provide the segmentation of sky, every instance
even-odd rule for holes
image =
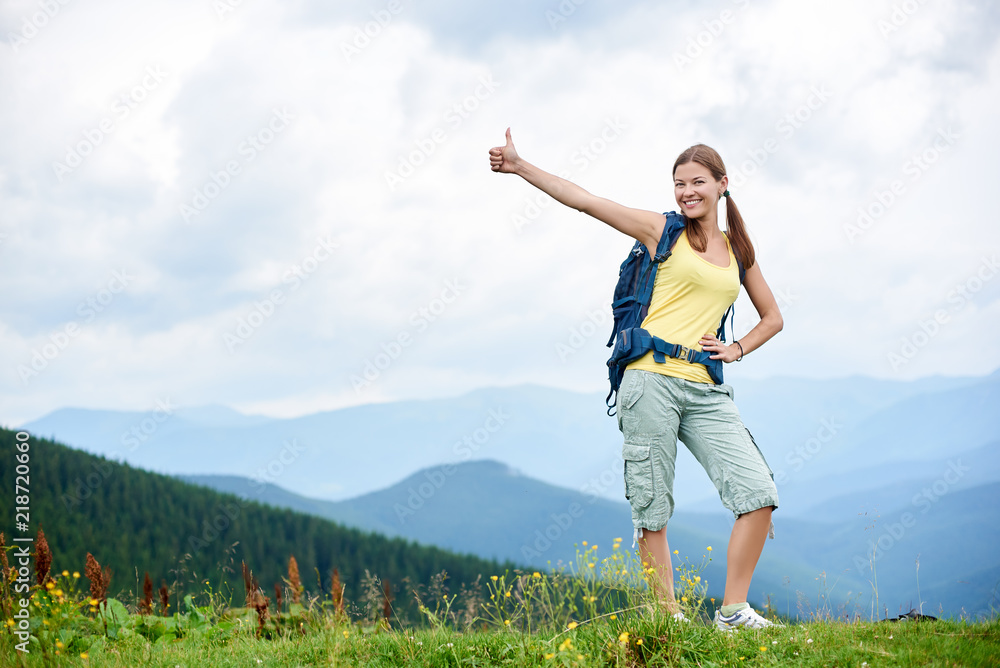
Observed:
[[[594,219],[549,201],[516,176],[491,173],[487,154],[509,127],[522,158],[625,205],[659,211],[675,210],[669,170],[679,152],[698,142],[720,151],[764,275],[784,312],[784,331],[727,372],[730,378],[865,376],[905,381],[934,375],[983,376],[1000,366],[999,234],[994,201],[1000,91],[1000,6],[985,1],[851,0],[836,3],[766,0],[683,2],[569,0],[492,2],[385,0],[345,3],[251,0],[99,1],[9,0],[0,5],[0,328],[0,424],[15,426],[63,407],[150,411],[165,400],[179,406],[226,405],[244,412],[286,417],[374,402],[455,396],[477,388],[532,383],[587,392],[605,391],[610,295],[631,240]],[[757,315],[744,293],[736,304],[736,335],[750,331]]]

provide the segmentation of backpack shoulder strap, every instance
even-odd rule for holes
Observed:
[[[669,257],[675,244],[681,233],[685,228],[685,220],[683,216],[671,211],[664,213],[665,219],[664,227],[657,249],[655,261],[662,261]]]

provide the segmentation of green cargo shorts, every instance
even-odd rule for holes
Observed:
[[[674,510],[673,488],[678,439],[683,442],[705,469],[718,491],[724,506],[737,516],[767,506],[778,507],[778,496],[772,472],[741,418],[733,400],[732,386],[700,383],[643,370],[625,370],[617,400],[618,425],[624,436],[623,454],[626,497],[631,504],[633,525],[639,538],[643,528],[655,531],[665,527]]]

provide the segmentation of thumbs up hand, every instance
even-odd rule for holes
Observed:
[[[489,150],[490,158],[490,164],[492,171],[503,173],[512,173],[515,169],[516,164],[519,158],[512,141],[510,127],[506,131],[506,142],[505,146],[494,147]]]

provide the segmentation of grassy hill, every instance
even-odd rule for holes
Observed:
[[[206,578],[217,588],[224,578],[242,595],[240,562],[245,560],[267,592],[285,575],[290,555],[295,555],[306,590],[328,589],[334,567],[338,569],[349,600],[360,600],[366,571],[391,584],[402,613],[413,612],[408,584],[427,584],[443,570],[449,575],[448,586],[455,591],[463,584],[515,566],[511,563],[499,563],[338,525],[331,521],[192,485],[171,477],[143,471],[66,447],[56,442],[31,437],[30,494],[31,534],[43,527],[54,555],[53,570],[83,571],[88,551],[113,572],[111,594],[131,602],[145,571],[149,572],[157,586],[164,580],[174,589],[203,585]],[[14,518],[15,432],[0,428],[0,480],[4,481],[5,493],[0,494],[0,516]]]

